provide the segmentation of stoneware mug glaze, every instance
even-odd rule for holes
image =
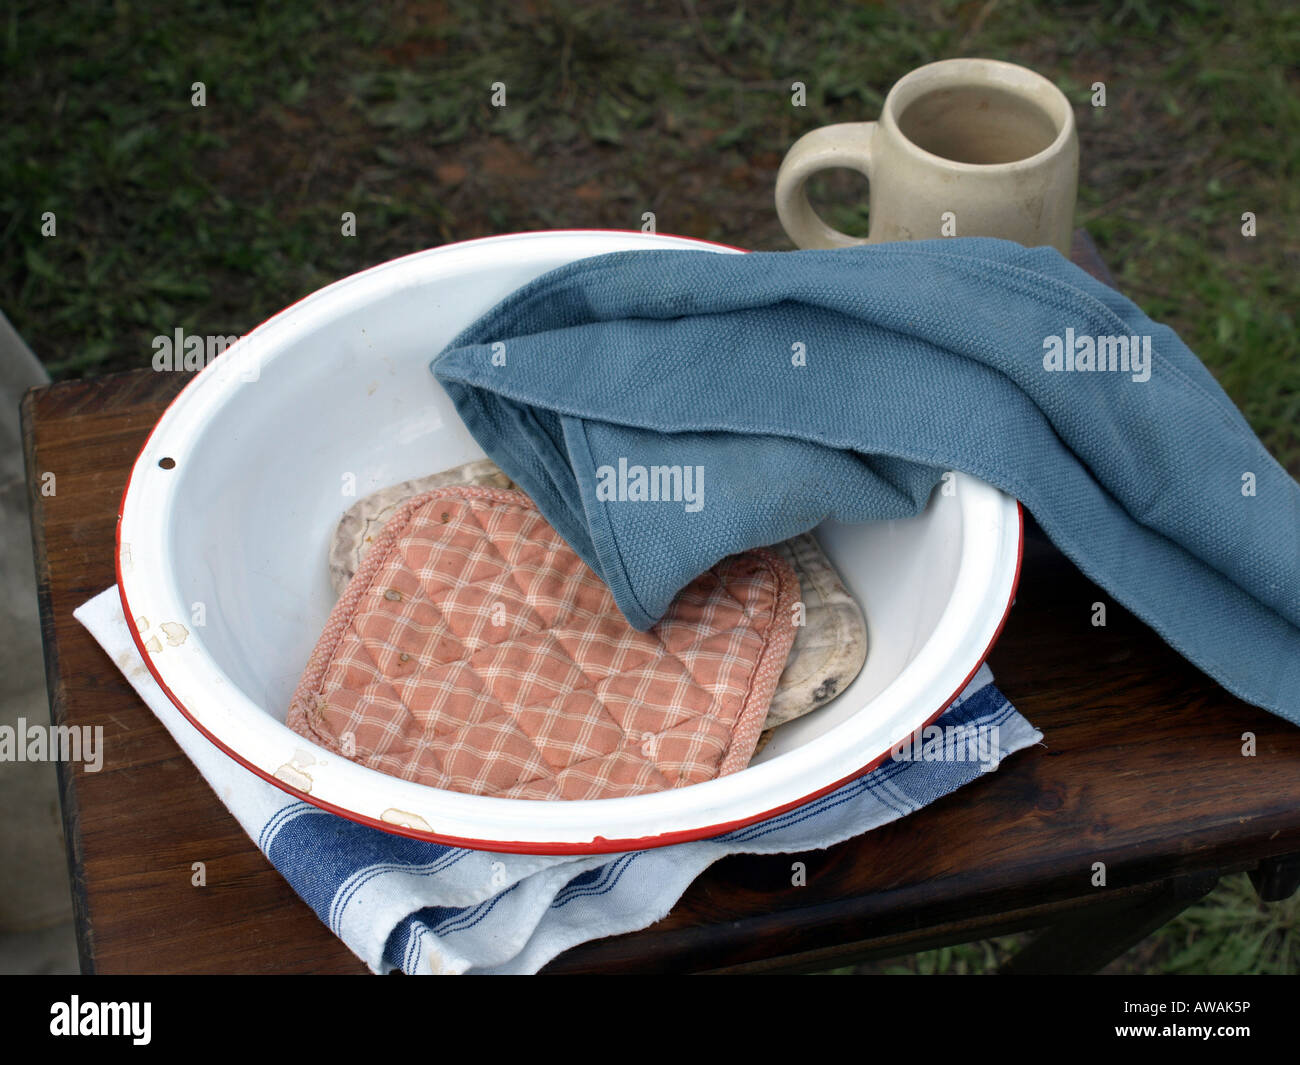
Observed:
[[[791,147],[779,171],[776,186],[776,210],[789,237],[799,248],[839,248],[858,244],[955,236],[990,236],[1012,240],[1028,246],[1051,245],[1069,254],[1077,186],[1078,146],[1072,105],[1049,80],[1023,67],[995,60],[962,58],[931,63],[907,74],[888,92],[879,121],[835,124],[808,132]],[[828,226],[811,207],[804,188],[811,175],[829,168],[848,168],[864,174],[870,182],[870,231],[865,241]]]

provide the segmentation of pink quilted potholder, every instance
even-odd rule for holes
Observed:
[[[788,562],[772,552],[757,549],[725,559],[682,590],[669,613],[649,632],[637,632],[621,615],[608,588],[553,529],[523,492],[455,485],[414,496],[391,517],[336,605],[291,701],[287,724],[306,738],[360,764],[403,779],[461,792],[523,799],[588,799],[633,795],[685,786],[743,769],[753,753],[793,638],[793,610],[800,584]]]

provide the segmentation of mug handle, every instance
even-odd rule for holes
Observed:
[[[877,122],[833,124],[813,130],[800,137],[790,148],[777,174],[775,197],[778,216],[788,236],[801,249],[824,249],[850,247],[867,243],[866,239],[848,235],[826,224],[809,203],[805,188],[807,180],[815,173],[829,168],[849,168],[864,174],[870,182],[872,165],[871,146]]]

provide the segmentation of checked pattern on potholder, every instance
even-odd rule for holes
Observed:
[[[689,785],[743,769],[752,755],[794,636],[793,613],[800,582],[788,562],[770,551],[752,550],[725,559],[684,588],[666,616],[648,632],[637,631],[623,618],[609,590],[519,491],[453,485],[413,497],[392,516],[333,610],[291,701],[287,722],[296,732],[340,755],[393,776],[456,791],[523,799],[587,799],[632,795]]]

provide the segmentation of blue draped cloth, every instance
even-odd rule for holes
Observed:
[[[679,589],[728,553],[781,541],[831,518],[851,522],[907,517],[922,510],[945,470],[964,470],[1020,499],[1059,548],[1087,575],[1231,693],[1300,724],[1300,487],[1268,453],[1213,377],[1174,332],[1052,250],[977,237],[836,249],[739,255],[677,250],[622,252],[578,260],[524,286],[468,328],[431,365],[472,434],[606,583],[629,622],[644,630],[661,617]]]

